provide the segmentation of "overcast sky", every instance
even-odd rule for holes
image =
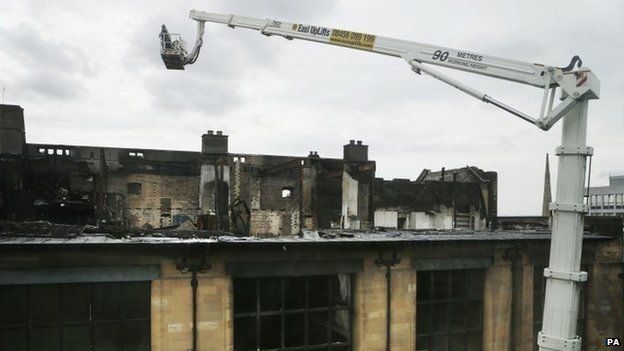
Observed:
[[[193,44],[196,24],[187,17],[190,9],[275,19],[351,30],[416,41],[531,62],[564,67],[576,53],[601,79],[601,100],[590,102],[588,145],[596,147],[592,173],[592,185],[607,185],[609,174],[624,174],[624,82],[621,70],[624,54],[624,1],[359,1],[231,0],[214,1],[0,1],[0,85],[6,87],[5,103],[21,105],[25,109],[27,142],[189,150],[200,151],[201,134],[210,128],[229,134],[231,152],[297,155],[305,156],[313,149],[323,157],[342,157],[342,145],[352,139],[360,139],[370,146],[370,158],[376,161],[378,177],[415,179],[423,168],[435,170],[472,165],[499,173],[499,215],[538,215],[541,211],[545,154],[560,144],[560,124],[547,133],[428,77],[415,75],[402,60],[338,47],[261,36],[258,32],[207,23],[203,50],[197,62],[183,71],[166,71],[160,59],[158,34],[163,23]],[[539,111],[541,90],[458,72],[450,72],[454,77],[473,85],[491,96],[536,115]],[[552,183],[555,187],[556,159],[551,156]]]

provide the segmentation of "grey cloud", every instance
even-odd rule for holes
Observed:
[[[0,28],[0,35],[8,37],[4,44],[5,54],[9,57],[10,63],[27,69],[17,70],[12,78],[13,89],[21,91],[20,95],[27,98],[44,100],[49,98],[65,100],[70,100],[80,95],[85,87],[79,82],[86,76],[92,76],[95,69],[93,65],[81,49],[73,46],[65,42],[60,38],[54,41],[44,39],[33,27],[23,22],[12,29]]]
[[[217,3],[219,8],[226,8],[231,9],[232,13],[240,15],[253,16],[270,16],[272,19],[290,21],[302,21],[306,19],[315,19],[322,15],[327,14],[332,12],[336,6],[336,1],[328,0],[304,1],[284,0],[262,1],[230,1],[221,1]],[[206,11],[212,11],[207,8]]]
[[[31,122],[29,135],[50,135],[48,140],[75,140],[79,143],[145,143],[158,148],[199,147],[199,130],[220,128],[229,134],[233,151],[304,155],[310,150],[317,150],[324,156],[341,157],[341,145],[351,139],[361,139],[371,146],[371,157],[378,162],[378,176],[415,177],[423,167],[436,168],[470,164],[499,172],[500,214],[539,213],[544,154],[558,145],[560,126],[545,134],[526,124],[428,77],[414,75],[401,60],[300,41],[289,42],[277,37],[265,38],[255,31],[214,24],[206,25],[205,46],[198,61],[183,72],[166,71],[159,57],[158,33],[163,22],[174,32],[180,32],[190,45],[195,38],[195,23],[187,17],[190,9],[339,27],[465,49],[525,61],[564,66],[573,54],[579,54],[603,82],[602,100],[591,103],[589,143],[597,149],[593,164],[596,183],[605,182],[607,173],[621,170],[616,161],[622,158],[621,135],[624,128],[624,106],[621,102],[623,85],[617,58],[623,56],[622,2],[606,0],[589,7],[579,2],[533,4],[526,2],[503,3],[494,1],[462,3],[441,0],[435,2],[387,1],[381,9],[378,0],[351,1],[245,0],[114,2],[81,5],[77,8],[68,0],[49,4],[36,1],[11,3],[29,20],[24,31],[15,29],[23,16],[8,17],[0,12],[0,37],[7,42],[0,53],[0,73],[9,86],[9,97],[19,88],[27,98],[23,102],[31,121],[49,119],[50,126],[62,119],[73,120],[92,118],[94,122],[77,121],[74,129],[45,129],[49,124]],[[538,113],[540,89],[493,83],[492,79],[450,72],[448,74],[531,114]],[[85,48],[72,46],[73,32],[92,30],[93,39]],[[91,89],[85,99],[67,99],[83,92],[82,84]],[[109,88],[117,81],[137,83],[117,90]],[[37,32],[36,28],[53,28],[54,33]],[[92,101],[102,108],[95,111],[85,101]],[[112,46],[102,55],[103,41]],[[103,62],[104,69],[93,66],[92,61]],[[557,171],[553,157],[550,171]],[[96,124],[99,133],[88,132]],[[118,40],[103,40],[115,36]]]
[[[51,98],[62,100],[68,100],[81,94],[83,87],[80,82],[67,76],[50,72],[40,72],[29,75],[22,78],[17,85],[17,89],[21,89],[28,93],[25,95],[34,98],[48,99]]]
[[[235,107],[240,107],[244,102],[240,94],[235,93],[235,90],[231,83],[218,80],[204,79],[202,75],[183,75],[185,72],[169,72],[168,75],[163,75],[153,76],[151,80],[147,81],[145,86],[147,90],[151,94],[153,106],[157,109],[164,109],[170,112],[198,112],[210,117],[219,118],[226,112]]]
[[[7,50],[22,64],[35,69],[48,70],[61,72],[67,74],[79,73],[84,74],[94,74],[97,70],[93,63],[82,49],[71,44],[65,41],[62,36],[55,36],[54,40],[46,39],[30,25],[25,22],[23,22],[11,30],[3,29],[4,34],[9,39],[3,43]]]

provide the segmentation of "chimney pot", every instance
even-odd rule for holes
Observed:
[[[209,135],[213,135],[214,134],[213,130],[208,130],[207,133]]]
[[[361,140],[357,140],[357,145],[362,145],[362,141]]]
[[[217,130],[216,135],[222,135],[222,131],[218,131]]]
[[[355,144],[355,140],[350,140],[349,143],[351,145]]]

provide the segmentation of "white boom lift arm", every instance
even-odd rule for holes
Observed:
[[[583,62],[575,55],[567,67],[556,67],[501,58],[468,51],[325,27],[230,15],[218,14],[192,10],[189,17],[197,22],[197,39],[191,53],[187,53],[179,34],[169,34],[164,24],[161,33],[161,56],[168,69],[184,69],[184,65],[195,63],[201,49],[205,21],[225,24],[232,28],[239,27],[257,30],[265,36],[281,36],[289,40],[299,39],[357,49],[401,58],[407,62],[417,74],[423,72],[478,99],[496,106],[544,130],[548,130],[559,120],[563,118],[562,145],[556,148],[556,154],[559,158],[556,201],[550,204],[553,215],[553,219],[549,267],[543,271],[547,280],[542,332],[538,334],[537,342],[541,351],[558,350],[581,350],[581,339],[576,332],[580,284],[587,280],[587,273],[580,270],[584,213],[588,210],[583,201],[583,195],[587,156],[593,155],[593,148],[586,146],[587,114],[588,100],[599,98],[600,82],[590,70],[581,66]],[[435,65],[543,88],[542,104],[539,117],[534,118],[440,72],[424,64]],[[561,88],[561,102],[553,107],[554,98],[557,88]]]

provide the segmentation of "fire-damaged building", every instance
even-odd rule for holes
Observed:
[[[395,179],[391,181],[376,179],[374,196],[375,212],[374,217],[375,227],[388,227],[398,229],[447,229],[460,228],[481,230],[496,227],[497,207],[497,172],[485,172],[475,167],[468,166],[464,168],[449,170],[442,169],[439,173],[424,169],[414,182],[407,179]]]
[[[497,175],[471,166],[434,172],[425,170],[413,180],[375,178],[376,163],[368,158],[368,146],[354,139],[343,146],[343,158],[323,158],[316,151],[302,157],[230,153],[227,135],[215,130],[203,134],[201,152],[194,152],[26,143],[22,107],[0,105],[0,351],[55,350],[256,351],[260,350],[379,351],[415,350],[420,351],[534,351],[542,319],[550,238],[548,217],[538,217],[539,227],[525,222],[520,228],[502,220],[509,230],[497,229]],[[582,337],[585,351],[600,348],[606,337],[618,336],[624,328],[623,243],[621,218],[587,218],[583,241],[582,268],[590,276],[581,289],[577,334]]]
[[[23,110],[20,106],[0,104],[0,218],[12,220],[45,220],[56,223],[110,225],[128,229],[146,229],[178,226],[185,223],[199,229],[225,230],[240,235],[298,235],[305,229],[370,229],[375,227],[402,229],[485,229],[494,223],[496,215],[496,173],[469,167],[438,172],[424,171],[415,181],[401,180],[387,181],[375,178],[376,163],[368,158],[368,146],[359,141],[352,140],[343,147],[343,158],[323,158],[313,151],[304,157],[230,153],[228,147],[228,136],[219,131],[209,131],[201,137],[201,152],[26,143]]]

